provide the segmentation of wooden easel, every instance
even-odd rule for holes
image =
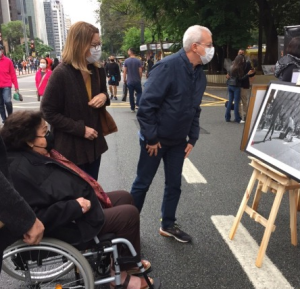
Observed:
[[[274,224],[279,208],[283,195],[287,191],[289,191],[290,217],[291,243],[295,246],[297,246],[297,209],[300,210],[300,201],[299,194],[300,184],[262,162],[252,157],[248,157],[252,160],[250,164],[254,169],[246,190],[230,232],[229,238],[233,239],[244,212],[245,212],[253,219],[257,222],[263,225],[265,229],[262,241],[259,250],[255,265],[261,267],[271,234],[276,228]],[[257,211],[257,209],[262,192],[271,192],[276,194],[270,213],[269,218],[267,219],[260,215]],[[256,181],[258,182],[252,206],[251,208],[247,204]]]

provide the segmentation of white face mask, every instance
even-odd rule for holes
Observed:
[[[0,49],[0,57],[1,57],[3,53]]]
[[[205,54],[206,52],[205,56],[200,55],[197,53],[199,55],[203,65],[204,65],[210,62],[212,59],[214,55],[215,51],[214,47],[206,47],[205,50]]]
[[[40,63],[40,67],[41,69],[45,69],[46,68],[46,64],[42,63]]]
[[[85,59],[90,63],[93,63],[99,61],[100,58],[102,53],[101,48],[101,47],[97,50],[96,51],[95,47],[91,47],[90,50],[91,55]]]

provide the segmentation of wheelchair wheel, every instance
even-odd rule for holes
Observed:
[[[94,289],[94,278],[92,270],[89,264],[83,255],[76,249],[72,246],[66,243],[56,239],[44,238],[39,245],[29,246],[20,240],[5,250],[3,258],[2,270],[12,277],[19,280],[24,281],[29,288],[56,288],[55,286],[60,285],[62,286],[57,288],[79,288]]]

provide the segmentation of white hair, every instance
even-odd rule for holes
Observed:
[[[202,31],[206,31],[212,35],[211,31],[206,27],[198,25],[194,25],[194,26],[189,27],[184,34],[183,39],[183,47],[186,52],[190,50],[192,44],[197,42],[201,42],[202,38]]]

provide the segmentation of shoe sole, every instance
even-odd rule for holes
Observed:
[[[160,234],[161,235],[165,237],[171,237],[175,238],[178,242],[185,243],[192,242],[190,241],[186,241],[178,238],[174,235],[162,230],[161,227],[159,232]]]

